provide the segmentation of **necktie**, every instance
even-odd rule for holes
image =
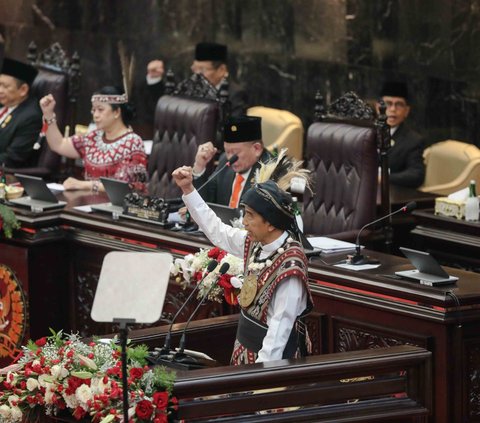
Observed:
[[[0,123],[2,119],[5,116],[9,109],[8,107],[4,107],[0,112]]]
[[[237,173],[235,179],[232,193],[229,205],[230,208],[237,208],[239,203],[240,195],[242,188],[242,184],[244,180],[244,177],[240,174]]]

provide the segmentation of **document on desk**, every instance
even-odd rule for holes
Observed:
[[[326,237],[308,237],[308,240],[314,248],[322,249],[322,254],[330,254],[335,253],[346,252],[355,250],[355,244],[348,242]]]

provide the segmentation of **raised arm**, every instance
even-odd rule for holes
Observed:
[[[56,103],[54,97],[50,94],[49,94],[40,100],[40,106],[42,110],[44,121],[48,124],[48,128],[46,132],[46,136],[49,147],[56,153],[66,157],[74,159],[80,157],[79,153],[74,147],[70,138],[64,138],[57,125],[56,118],[54,111],[55,105]]]

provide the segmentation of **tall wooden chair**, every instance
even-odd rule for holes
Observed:
[[[314,194],[305,194],[303,215],[305,234],[325,235],[344,240],[355,241],[359,228],[375,219],[376,212],[376,200],[378,181],[379,156],[377,151],[382,143],[380,136],[386,134],[378,129],[385,128],[386,122],[385,116],[375,125],[373,110],[351,91],[331,104],[327,111],[320,106],[317,109],[317,121],[308,127],[306,146],[306,160],[313,176]]]

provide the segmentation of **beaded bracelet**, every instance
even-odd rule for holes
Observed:
[[[44,117],[44,121],[48,124],[46,125],[51,125],[57,121],[55,113],[51,118],[48,119]]]
[[[98,193],[99,189],[99,181],[97,180],[93,180],[92,183],[92,192],[94,193]]]

